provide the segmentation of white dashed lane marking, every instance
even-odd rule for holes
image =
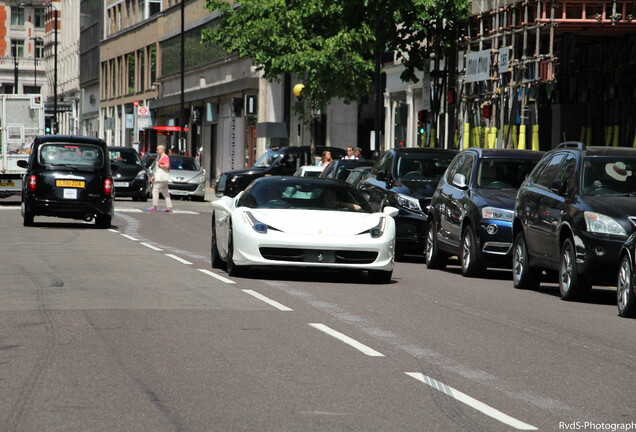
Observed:
[[[475,399],[468,395],[441,382],[420,373],[406,372],[406,374],[451,397],[458,401],[463,403],[481,412],[486,415],[514,428],[520,430],[537,430],[537,428],[507,415]]]
[[[270,299],[267,297],[252,290],[243,289],[242,291],[255,297],[261,300],[282,311],[292,311],[292,309],[285,306],[275,301]]]
[[[356,349],[369,356],[378,357],[384,357],[384,354],[380,353],[365,345],[341,333],[336,331],[325,325],[320,323],[309,323],[309,325],[347,344]]]

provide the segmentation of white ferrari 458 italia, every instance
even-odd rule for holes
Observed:
[[[368,270],[371,281],[385,283],[391,280],[394,263],[395,243],[395,224],[393,218],[399,212],[396,208],[386,207],[383,212],[374,213],[362,195],[348,183],[328,179],[301,177],[264,177],[256,180],[235,198],[224,196],[212,203],[211,265],[215,268],[221,268],[225,263],[229,275],[239,275],[242,271],[254,266],[287,266],[338,269]]]

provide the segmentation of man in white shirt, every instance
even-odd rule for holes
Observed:
[[[350,145],[348,146],[347,147],[347,155],[342,158],[344,159],[357,159],[357,158],[354,154],[354,148]]]

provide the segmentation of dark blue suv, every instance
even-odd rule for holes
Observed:
[[[426,239],[426,263],[429,268],[445,268],[448,255],[459,255],[463,276],[475,276],[488,267],[499,267],[510,264],[512,241],[512,226],[515,197],[519,187],[544,154],[543,152],[526,150],[470,148],[458,154],[454,159],[439,183],[430,203]]]

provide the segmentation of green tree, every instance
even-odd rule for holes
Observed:
[[[468,16],[471,7],[466,0],[242,0],[239,6],[229,0],[207,0],[206,6],[211,12],[220,11],[221,22],[218,27],[203,32],[203,40],[213,40],[227,51],[242,57],[249,57],[267,80],[278,81],[284,73],[296,74],[305,86],[302,95],[307,103],[298,113],[309,120],[312,148],[316,113],[324,108],[335,98],[340,98],[347,103],[357,101],[360,96],[369,94],[375,66],[375,54],[385,51],[397,51],[405,67],[402,79],[416,81],[415,74],[429,58],[431,50],[444,50],[454,42],[456,26]]]

